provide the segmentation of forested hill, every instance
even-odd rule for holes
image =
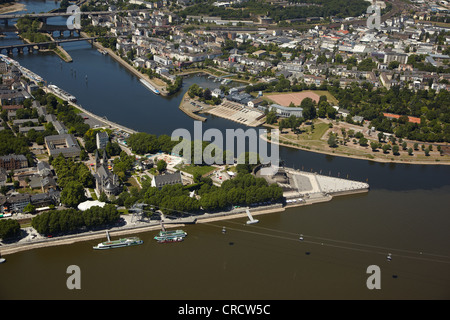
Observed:
[[[274,19],[275,23],[289,19],[294,19],[312,17],[328,17],[335,16],[341,18],[358,16],[365,13],[370,3],[363,0],[293,0],[289,1],[290,5],[286,6],[271,3],[264,0],[251,0],[238,4],[233,5],[228,8],[219,8],[213,5],[214,0],[197,0],[194,5],[186,8],[178,13],[183,17],[190,15],[219,16],[223,19],[255,19],[257,16],[266,15]]]

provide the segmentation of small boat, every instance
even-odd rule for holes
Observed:
[[[226,234],[224,233],[226,233],[226,228],[224,226],[222,229],[222,233]]]
[[[304,239],[302,233],[299,238],[300,241],[303,241]]]
[[[1,253],[0,255],[0,264],[4,263],[5,261],[6,263],[6,259],[1,257]]]
[[[387,261],[391,261],[392,259],[391,253],[389,253],[387,257]]]

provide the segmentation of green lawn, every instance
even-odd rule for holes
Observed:
[[[184,165],[182,166],[177,166],[178,170],[179,168],[180,170],[193,175],[196,173],[198,173],[202,175],[206,174],[216,169],[215,167],[211,166],[203,166],[193,165],[195,166],[188,165]]]

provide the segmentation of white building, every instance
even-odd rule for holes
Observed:
[[[101,131],[96,134],[96,141],[97,149],[102,149],[106,148],[107,143],[109,142],[109,138],[108,134],[104,131]]]

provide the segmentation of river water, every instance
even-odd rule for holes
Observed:
[[[248,227],[243,219],[187,226],[188,237],[181,243],[160,245],[153,240],[155,232],[139,233],[144,245],[102,252],[92,250],[99,240],[76,243],[72,245],[31,250],[7,256],[7,262],[0,266],[0,299],[287,299],[450,299],[450,212],[450,166],[386,164],[336,157],[281,147],[280,156],[287,166],[368,182],[372,188],[368,194],[338,197],[327,203],[289,209],[284,212],[259,216],[260,223]],[[103,55],[86,42],[64,44],[65,50],[73,57],[73,63],[64,63],[55,55],[38,53],[13,55],[21,64],[74,95],[84,108],[135,130],[169,135],[177,128],[193,129],[193,120],[178,109],[180,99],[191,83],[214,85],[204,77],[197,76],[185,79],[183,89],[171,98],[156,96],[142,85],[137,78],[110,57]],[[81,290],[68,290],[66,268],[75,264],[81,269]],[[246,127],[224,119],[209,116],[202,128],[234,129]],[[368,277],[367,268],[372,265],[379,265],[381,273],[381,289],[369,290],[366,284]],[[23,2],[38,9],[28,11],[48,11],[56,5],[53,1]],[[14,34],[8,34],[0,43],[20,42]],[[299,234],[304,234],[305,242],[298,241]],[[221,234],[222,226],[227,226],[227,234]],[[386,259],[387,253],[392,253],[392,262]]]

